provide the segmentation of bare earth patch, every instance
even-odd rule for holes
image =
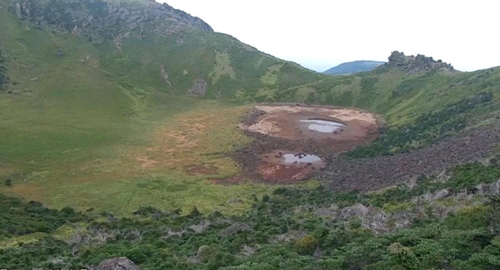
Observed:
[[[359,145],[376,137],[378,133],[378,122],[376,116],[371,113],[345,108],[308,107],[300,106],[290,106],[257,106],[255,109],[264,113],[254,121],[256,123],[246,124],[240,124],[240,128],[251,132],[255,132],[275,137],[293,140],[303,140],[312,139],[320,141],[337,152],[350,150],[353,147]],[[332,132],[320,132],[309,129],[311,124],[303,121],[317,120],[337,122],[344,125],[338,129]]]
[[[152,133],[150,145],[138,151],[133,158],[135,163],[139,165],[141,169],[148,171],[162,170],[167,171],[175,170],[188,176],[199,175],[231,175],[237,173],[237,168],[233,160],[223,153],[232,152],[235,145],[251,140],[240,132],[236,126],[239,120],[238,115],[244,114],[248,107],[208,107],[176,115],[163,125],[155,129]]]
[[[371,113],[348,108],[317,107],[285,105],[268,105],[264,106],[257,106],[239,126],[249,136],[254,138],[254,144],[236,153],[234,157],[242,166],[244,171],[248,178],[274,184],[290,184],[310,177],[314,174],[323,170],[331,160],[331,156],[350,150],[359,145],[365,144],[378,136],[379,118]]]

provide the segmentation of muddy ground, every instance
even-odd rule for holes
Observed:
[[[378,136],[379,118],[370,113],[344,108],[291,106],[290,105],[278,106],[272,106],[256,106],[243,120],[240,126],[247,136],[254,138],[254,142],[246,148],[233,154],[233,158],[240,164],[247,178],[275,184],[287,184],[292,183],[315,176],[327,166],[326,158],[351,149],[358,145],[366,144]],[[309,119],[318,119],[337,122],[343,124],[339,129],[329,133],[318,132],[310,130],[309,125],[300,121]],[[310,163],[284,164],[280,159],[284,154],[305,155],[313,155],[323,158],[322,162]]]
[[[284,105],[282,106],[264,105],[255,107],[255,112],[251,113],[252,117],[240,125],[243,130],[266,135],[273,137],[295,141],[312,140],[319,142],[324,146],[335,152],[341,152],[349,150],[356,146],[364,144],[377,137],[378,133],[379,125],[378,117],[371,113],[348,108],[312,107]],[[339,129],[329,133],[314,131],[309,128],[310,123],[300,122],[304,120],[319,120],[336,122],[342,125]]]
[[[342,153],[362,144],[368,143],[378,135],[377,129],[370,128],[366,130],[365,136],[354,140],[340,136],[335,138],[342,138],[336,141],[329,138],[310,136],[303,136],[295,131],[289,131],[287,135],[296,134],[285,138],[276,135],[276,130],[267,134],[253,130],[244,130],[246,135],[254,138],[254,142],[247,147],[231,155],[242,167],[243,173],[233,179],[219,180],[218,183],[236,183],[245,178],[273,184],[291,184],[304,179],[311,178],[322,180],[333,190],[354,190],[365,191],[374,190],[416,179],[419,175],[436,175],[453,166],[483,160],[491,155],[491,151],[496,147],[499,139],[500,123],[462,133],[425,148],[408,153],[389,156],[355,160],[349,159]],[[265,158],[276,154],[276,151],[287,151],[291,153],[305,153],[319,156],[325,161],[325,166],[306,166],[302,169],[288,165],[284,168],[276,168],[279,164],[271,162]],[[268,112],[254,108],[242,121],[242,125],[248,127],[270,116]],[[278,174],[272,173],[266,174],[271,167],[271,172],[278,170]],[[377,120],[378,126],[381,121]]]

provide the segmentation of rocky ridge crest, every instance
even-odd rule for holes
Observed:
[[[434,60],[433,57],[426,57],[428,56],[418,54],[417,56],[412,56],[414,55],[407,56],[402,52],[397,51],[393,51],[388,59],[389,61],[385,66],[395,66],[400,68],[407,72],[411,73],[415,73],[420,71],[437,70],[441,70],[443,69],[452,72],[456,71],[451,64],[444,62],[441,60]]]

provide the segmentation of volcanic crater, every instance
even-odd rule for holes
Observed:
[[[239,126],[247,135],[255,139],[252,145],[235,154],[235,159],[241,164],[246,175],[254,179],[259,179],[265,182],[277,184],[284,184],[293,183],[310,177],[322,170],[332,161],[332,157],[366,143],[377,137],[381,119],[372,113],[348,108],[338,108],[321,106],[285,105],[262,105],[254,108],[242,122]]]

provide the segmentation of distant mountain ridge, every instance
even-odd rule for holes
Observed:
[[[329,75],[352,74],[362,72],[370,71],[381,65],[385,64],[385,62],[378,61],[364,60],[360,60],[356,61],[343,63],[328,70],[322,73]]]
[[[60,33],[71,33],[95,44],[101,44],[107,41],[119,42],[133,33],[140,39],[144,39],[149,34],[153,33],[160,36],[169,36],[191,29],[195,29],[208,32],[213,32],[212,27],[199,18],[190,15],[183,11],[175,9],[165,3],[161,4],[151,0],[110,0],[88,1],[51,1],[17,0],[10,3],[6,1],[0,5],[6,5],[18,18],[30,20],[38,28]]]

